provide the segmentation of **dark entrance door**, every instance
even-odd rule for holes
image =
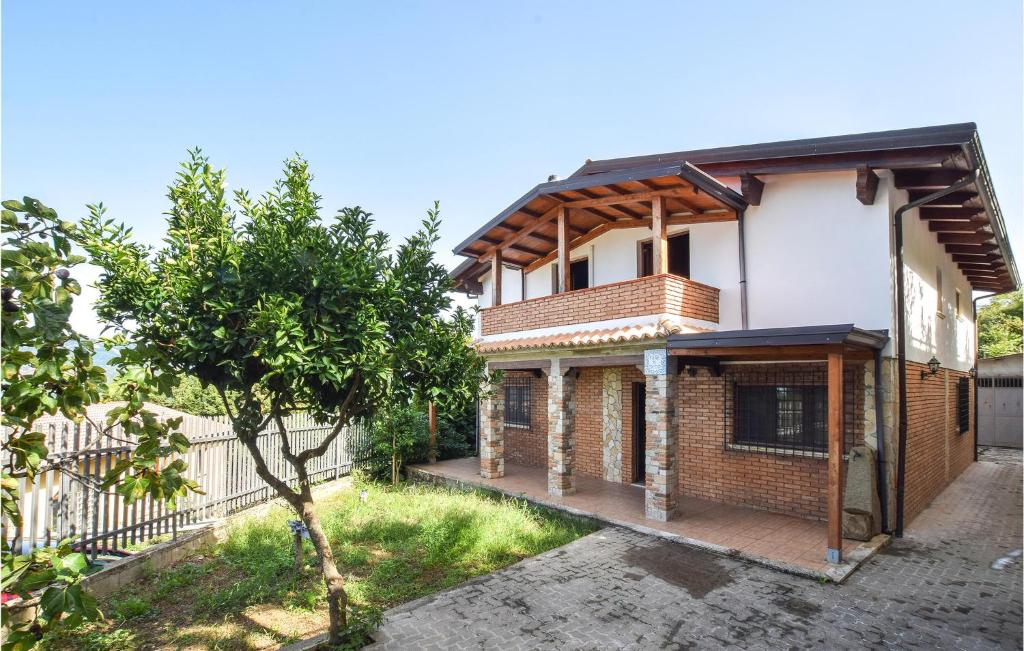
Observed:
[[[645,382],[633,382],[632,387],[632,430],[633,434],[632,451],[632,479],[634,483],[643,483],[645,479],[646,427],[645,409],[646,395]]]

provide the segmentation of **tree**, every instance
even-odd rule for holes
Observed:
[[[1024,301],[1021,290],[992,297],[990,302],[978,310],[978,322],[979,352],[981,357],[995,357],[1024,352],[1024,321],[1021,316],[1024,309]]]
[[[320,197],[312,191],[307,163],[298,157],[285,162],[283,179],[258,199],[237,191],[233,208],[225,196],[225,177],[197,150],[191,152],[169,191],[168,229],[164,247],[157,252],[133,242],[129,230],[106,219],[99,205],[83,223],[83,245],[102,271],[98,312],[131,341],[149,351],[151,364],[167,372],[193,375],[219,393],[237,438],[253,457],[259,476],[296,511],[308,530],[319,559],[327,591],[331,644],[339,644],[346,621],[344,584],[314,506],[307,464],[321,456],[353,419],[372,416],[378,404],[393,404],[432,394],[462,396],[483,377],[484,364],[467,345],[472,325],[470,315],[460,309],[449,314],[451,282],[443,266],[434,261],[432,249],[438,238],[439,216],[436,203],[418,231],[391,252],[387,235],[373,229],[371,215],[359,207],[341,209],[329,224],[319,218]],[[315,447],[295,450],[283,424],[285,416],[301,409],[332,428]],[[270,472],[257,445],[257,434],[276,422],[281,452],[298,477],[294,488]],[[470,376],[450,378],[453,369]]]
[[[197,485],[183,477],[184,461],[175,461],[159,469],[156,460],[187,448],[188,440],[173,431],[174,422],[161,423],[141,408],[150,386],[161,382],[131,364],[131,349],[116,361],[124,373],[126,404],[110,411],[106,423],[91,423],[104,436],[95,436],[93,446],[106,436],[127,436],[124,442],[137,447],[121,459],[100,484],[78,472],[77,457],[50,457],[43,434],[31,430],[38,417],[60,413],[76,422],[88,417],[85,408],[99,399],[107,376],[103,368],[93,364],[94,342],[74,331],[69,322],[74,298],[82,289],[70,270],[85,259],[71,254],[76,225],[60,220],[54,210],[27,196],[21,201],[3,201],[2,222],[5,245],[2,255],[2,384],[3,466],[0,490],[5,531],[21,526],[19,481],[50,472],[61,473],[95,491],[114,486],[129,502],[147,495],[170,503]],[[35,645],[45,632],[61,625],[69,626],[100,616],[95,600],[82,590],[81,579],[88,564],[84,555],[73,550],[71,539],[62,541],[54,548],[38,548],[24,555],[8,547],[5,536],[2,551],[2,590],[28,599],[34,591],[41,591],[37,617],[14,625],[3,649],[26,649]],[[3,609],[4,626],[10,626],[8,608]]]

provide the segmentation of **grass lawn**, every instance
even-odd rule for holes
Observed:
[[[100,602],[107,619],[46,642],[47,649],[268,649],[324,631],[327,623],[326,595],[311,544],[306,541],[306,569],[300,576],[294,573],[292,544],[286,521],[294,516],[284,508],[275,508],[269,516],[244,520],[232,527],[225,541],[163,571],[157,572]],[[588,524],[512,500],[422,485],[404,485],[394,488],[371,483],[355,485],[320,502],[317,506],[345,580],[350,603],[384,609],[441,590],[567,543],[594,530]],[[365,503],[359,499],[360,489],[369,492]]]

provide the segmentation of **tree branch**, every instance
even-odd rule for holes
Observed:
[[[325,440],[317,447],[305,450],[298,455],[297,459],[304,464],[308,459],[322,456],[326,451],[329,446],[340,434],[347,420],[344,416],[347,412],[350,405],[355,396],[361,382],[361,377],[357,374],[349,391],[339,410],[340,417],[335,427]]]

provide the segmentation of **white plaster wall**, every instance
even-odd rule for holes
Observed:
[[[720,288],[720,328],[725,329],[741,328],[740,315],[737,224],[732,222],[669,227],[670,234],[688,230],[690,234],[691,279]],[[570,255],[571,260],[589,256],[593,287],[637,278],[637,247],[639,241],[651,238],[650,228],[614,229],[572,251]],[[552,291],[550,263],[526,275],[526,298],[533,298],[549,295]]]
[[[519,301],[523,299],[522,292],[522,274],[520,269],[503,266],[502,281],[502,304]],[[490,270],[482,276],[479,279],[482,284],[482,293],[480,296],[478,306],[482,308],[491,306],[492,287]]]
[[[856,199],[856,173],[851,171],[825,173],[764,176],[765,185],[760,206],[751,206],[746,213],[746,249],[749,328],[762,328],[852,323],[864,329],[887,329],[891,324],[887,184],[880,182],[875,204],[866,207]]]
[[[967,372],[972,366],[974,361],[974,326],[971,310],[972,291],[969,283],[942,245],[938,243],[936,234],[929,231],[927,221],[919,219],[919,211],[915,209],[904,214],[904,272],[907,318],[907,360],[925,363],[934,355],[944,367]],[[889,204],[890,214],[909,200],[907,191],[893,189]],[[941,311],[936,309],[939,296],[936,281],[936,269],[942,272]],[[955,304],[955,289],[961,293],[961,313],[957,318]]]

